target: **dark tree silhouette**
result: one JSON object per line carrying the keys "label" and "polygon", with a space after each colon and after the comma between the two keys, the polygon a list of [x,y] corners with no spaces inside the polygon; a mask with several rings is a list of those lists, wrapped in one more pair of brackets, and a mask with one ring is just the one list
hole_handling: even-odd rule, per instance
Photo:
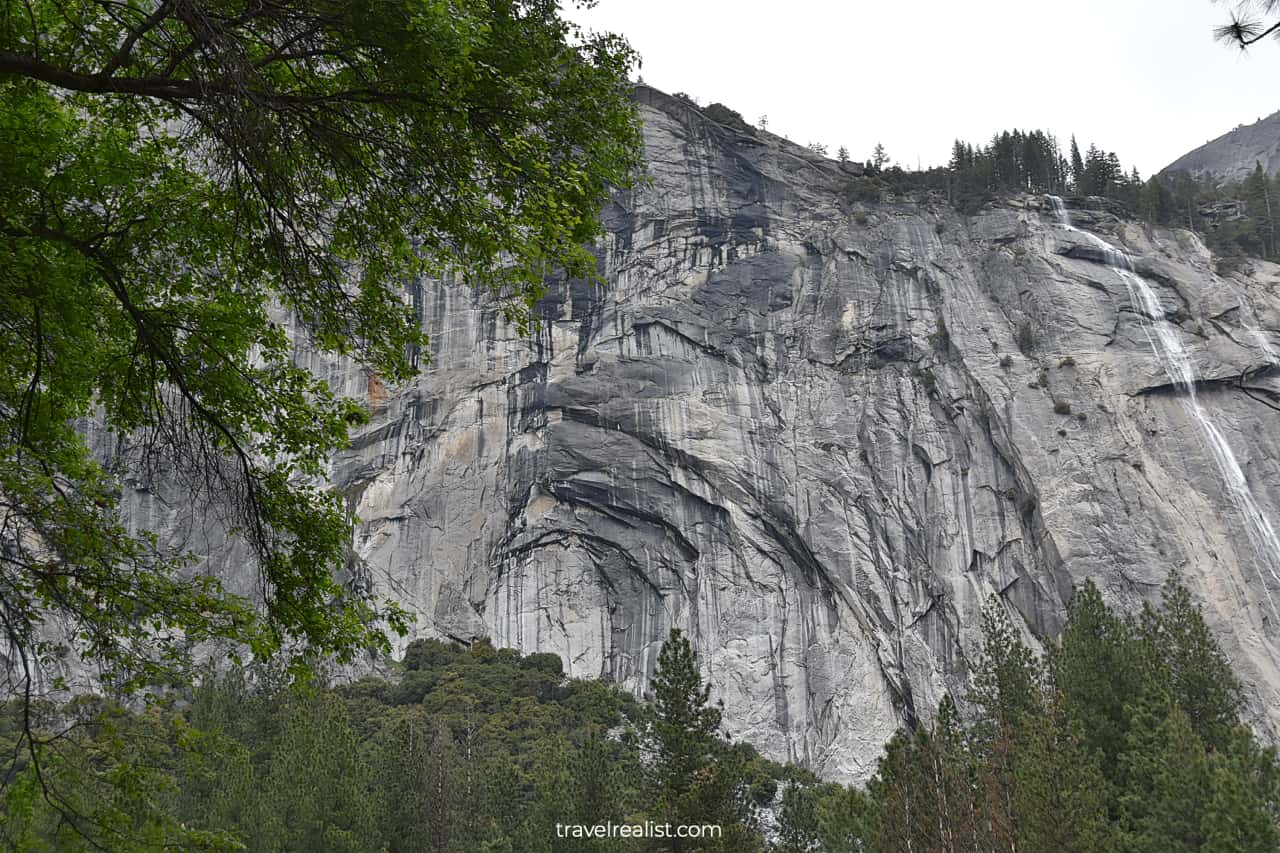
{"label": "dark tree silhouette", "polygon": [[1280,36],[1280,17],[1276,17],[1275,13],[1280,13],[1280,0],[1242,0],[1233,4],[1231,15],[1231,22],[1215,30],[1215,37],[1220,41],[1244,49],[1270,35]]}

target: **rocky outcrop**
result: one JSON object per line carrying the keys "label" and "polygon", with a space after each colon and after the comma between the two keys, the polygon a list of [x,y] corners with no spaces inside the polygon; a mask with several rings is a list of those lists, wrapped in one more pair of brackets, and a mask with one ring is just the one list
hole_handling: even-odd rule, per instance
{"label": "rocky outcrop", "polygon": [[[423,285],[416,299],[431,338],[431,366],[411,386],[393,388],[344,365],[315,362],[346,393],[367,396],[373,415],[331,473],[361,520],[352,582],[397,598],[416,615],[415,636],[490,637],[498,644],[561,655],[572,676],[606,676],[642,693],[670,626],[690,632],[732,734],[835,780],[865,779],[895,727],[931,716],[945,692],[963,695],[977,647],[980,607],[994,595],[1033,639],[1058,632],[1072,586],[1092,577],[1112,603],[1129,609],[1155,596],[1170,569],[1183,573],[1247,684],[1258,725],[1273,733],[1280,704],[1276,558],[1256,543],[1185,399],[1150,342],[1154,323],[1180,340],[1195,371],[1196,398],[1233,452],[1257,508],[1280,522],[1280,372],[1273,355],[1280,323],[1280,268],[1264,263],[1222,279],[1195,236],[1126,223],[1105,210],[1073,210],[1073,224],[1123,248],[1158,299],[1157,318],[1137,310],[1109,249],[1055,219],[1046,198],[1012,199],[967,218],[938,203],[854,203],[839,164],[773,136],[717,125],[691,104],[640,87],[649,183],[611,199],[598,256],[606,286],[557,281],[540,307],[542,328],[522,339],[483,296],[453,284]],[[244,555],[221,549],[209,559],[235,568]]]}
{"label": "rocky outcrop", "polygon": [[1186,154],[1163,169],[1160,174],[1166,176],[1178,172],[1186,172],[1197,178],[1210,179],[1218,183],[1227,183],[1242,180],[1252,173],[1258,163],[1268,175],[1280,174],[1280,111],[1249,125],[1242,125]]}

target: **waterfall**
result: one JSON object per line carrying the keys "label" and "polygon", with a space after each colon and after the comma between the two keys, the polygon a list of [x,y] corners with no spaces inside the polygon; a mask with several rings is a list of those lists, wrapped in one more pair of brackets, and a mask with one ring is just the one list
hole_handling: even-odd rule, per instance
{"label": "waterfall", "polygon": [[[1096,235],[1075,227],[1061,198],[1050,195],[1050,200],[1056,219],[1061,226],[1083,237],[1101,252],[1108,266],[1124,281],[1135,313],[1143,320],[1142,327],[1147,339],[1170,381],[1182,394],[1186,406],[1201,429],[1228,493],[1236,509],[1244,518],[1251,543],[1274,580],[1279,584],[1280,538],[1257,502],[1234,453],[1221,431],[1197,398],[1195,369],[1189,354],[1183,345],[1178,328],[1168,320],[1156,294],[1149,282],[1137,272],[1129,255]],[[1260,330],[1253,329],[1268,358],[1275,362],[1275,354]],[[1280,617],[1265,580],[1259,572],[1259,577],[1273,613]],[[1242,309],[1247,304],[1241,299]]]}

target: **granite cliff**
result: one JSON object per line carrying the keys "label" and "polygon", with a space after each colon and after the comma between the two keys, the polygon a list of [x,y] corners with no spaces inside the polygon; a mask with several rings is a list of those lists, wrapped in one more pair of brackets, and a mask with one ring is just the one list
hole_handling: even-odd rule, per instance
{"label": "granite cliff", "polygon": [[[483,296],[451,283],[423,283],[416,301],[431,338],[430,365],[410,387],[390,388],[354,367],[313,361],[343,391],[367,398],[374,417],[333,465],[332,476],[361,520],[349,583],[397,598],[416,615],[415,635],[473,639],[560,655],[571,675],[612,678],[641,693],[670,626],[690,632],[732,735],[837,780],[865,779],[895,727],[931,716],[945,692],[964,695],[983,603],[995,595],[1033,638],[1055,635],[1073,585],[1091,577],[1112,603],[1128,609],[1156,596],[1169,570],[1180,570],[1247,684],[1254,720],[1273,739],[1280,723],[1280,558],[1270,524],[1280,522],[1280,267],[1259,262],[1221,278],[1195,236],[1128,223],[1100,203],[1022,196],[964,217],[940,202],[852,202],[839,164],[766,133],[718,124],[689,103],[640,86],[649,183],[611,199],[598,258],[607,286],[557,281],[540,307],[542,328],[522,338]],[[179,530],[184,510],[141,490],[132,505],[152,524]],[[222,544],[207,558],[251,586],[236,547]]]}
{"label": "granite cliff", "polygon": [[1249,125],[1242,125],[1182,156],[1161,171],[1161,175],[1170,175],[1176,172],[1186,172],[1197,178],[1211,180],[1218,184],[1244,180],[1259,164],[1268,175],[1280,174],[1280,111]]}

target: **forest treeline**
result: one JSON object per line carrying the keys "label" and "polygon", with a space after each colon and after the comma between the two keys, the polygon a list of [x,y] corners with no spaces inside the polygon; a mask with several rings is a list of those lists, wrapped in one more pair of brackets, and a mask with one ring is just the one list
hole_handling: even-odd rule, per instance
{"label": "forest treeline", "polygon": [[[1280,848],[1280,763],[1241,722],[1241,688],[1185,588],[1175,578],[1166,586],[1162,606],[1126,618],[1112,611],[1089,583],[1070,602],[1064,631],[1042,656],[1032,652],[994,600],[983,613],[983,639],[964,713],[948,697],[933,722],[893,737],[867,787],[821,783],[808,771],[763,760],[750,746],[728,740],[688,642],[677,630],[664,644],[646,703],[600,680],[567,679],[555,654],[524,655],[480,641],[468,647],[431,640],[415,641],[392,677],[367,678],[337,689],[289,687],[269,672],[207,679],[193,691],[133,712],[102,699],[86,698],[42,713],[47,750],[39,772],[20,752],[8,765],[3,817],[3,846],[17,850],[132,849],[245,849],[257,851],[764,851],[852,853],[856,851],[1273,851]],[[723,830],[715,840],[569,839],[557,834],[557,824],[625,823],[716,824]],[[23,717],[12,708],[0,737],[8,748]],[[46,801],[45,788],[72,798]]]}
{"label": "forest treeline", "polygon": [[1198,233],[1218,257],[1220,267],[1231,267],[1247,256],[1280,261],[1280,175],[1268,176],[1259,163],[1245,180],[1222,183],[1181,172],[1142,179],[1136,168],[1125,169],[1117,155],[1090,143],[1083,153],[1073,136],[1065,153],[1053,134],[1040,130],[996,133],[986,145],[955,140],[947,166],[915,171],[868,161],[864,175],[848,179],[846,193],[850,201],[879,201],[889,194],[901,195],[924,191],[942,195],[960,211],[972,213],[1002,194],[1021,192],[1103,197],[1121,204],[1133,217],[1155,225],[1181,227]]}

